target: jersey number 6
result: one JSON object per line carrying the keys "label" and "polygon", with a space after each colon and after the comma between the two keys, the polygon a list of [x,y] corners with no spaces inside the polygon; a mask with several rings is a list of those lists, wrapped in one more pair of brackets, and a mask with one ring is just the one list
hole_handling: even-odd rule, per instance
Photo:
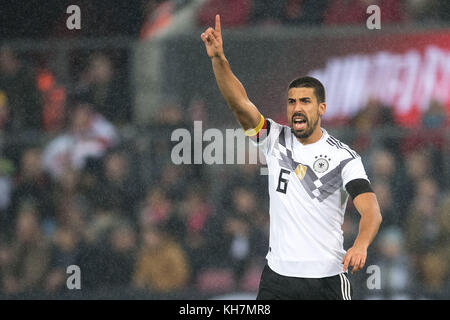
{"label": "jersey number 6", "polygon": [[290,173],[290,171],[285,169],[281,169],[280,172],[279,176],[278,185],[276,191],[286,194],[287,188],[287,187],[289,180],[288,178],[283,178],[283,174],[285,174],[289,175]]}

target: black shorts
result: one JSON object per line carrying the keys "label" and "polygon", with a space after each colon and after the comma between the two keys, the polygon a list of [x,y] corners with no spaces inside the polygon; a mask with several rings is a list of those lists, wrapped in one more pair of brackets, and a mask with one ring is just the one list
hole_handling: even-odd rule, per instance
{"label": "black shorts", "polygon": [[283,276],[278,274],[270,269],[267,263],[262,273],[257,299],[258,300],[301,300],[305,299],[314,300],[351,300],[352,292],[349,280],[344,273],[329,277],[321,278],[303,278]]}

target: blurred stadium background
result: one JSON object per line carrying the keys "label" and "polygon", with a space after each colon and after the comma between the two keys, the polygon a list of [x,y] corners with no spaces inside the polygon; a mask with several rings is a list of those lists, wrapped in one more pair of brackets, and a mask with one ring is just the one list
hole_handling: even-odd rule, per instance
{"label": "blurred stadium background", "polygon": [[[368,290],[366,269],[351,276],[356,299],[448,299],[450,295],[449,267],[450,259],[450,2],[446,0],[234,0],[27,1],[22,2],[3,0],[0,12],[0,298],[170,299],[255,298],[268,244],[268,185],[258,165],[174,165],[171,160],[171,134],[176,127],[192,130],[194,120],[202,121],[203,128],[238,128],[217,88],[200,36],[218,11],[223,19],[225,53],[252,100],[266,116],[283,122],[285,117],[285,87],[296,76],[310,74],[325,82],[328,106],[325,128],[360,153],[378,197],[384,219],[380,232],[370,249],[366,266],[377,265],[381,271],[381,289]],[[346,250],[356,236],[359,216],[350,202],[343,225]],[[73,3],[81,8],[81,30],[66,29],[66,8]],[[366,8],[373,3],[381,8],[381,30],[366,29]],[[66,267],[75,264],[81,267],[81,290],[66,289]]]}

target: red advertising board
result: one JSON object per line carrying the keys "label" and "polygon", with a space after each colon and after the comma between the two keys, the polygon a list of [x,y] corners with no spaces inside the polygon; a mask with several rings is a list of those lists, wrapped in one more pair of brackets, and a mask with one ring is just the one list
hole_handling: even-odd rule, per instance
{"label": "red advertising board", "polygon": [[375,99],[393,108],[393,112],[398,123],[409,126],[417,125],[424,111],[428,109],[430,103],[434,98],[445,106],[448,114],[450,114],[450,31],[429,32],[398,34],[388,36],[345,38],[322,47],[328,52],[325,63],[308,71],[309,74],[318,78],[324,83],[327,94],[327,102],[329,106],[325,119],[330,120],[349,117],[365,106],[370,99]]}

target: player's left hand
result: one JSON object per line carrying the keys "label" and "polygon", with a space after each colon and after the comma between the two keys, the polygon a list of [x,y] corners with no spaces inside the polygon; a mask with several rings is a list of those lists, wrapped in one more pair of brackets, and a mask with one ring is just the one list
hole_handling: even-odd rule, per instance
{"label": "player's left hand", "polygon": [[360,270],[364,267],[366,261],[367,253],[367,249],[363,247],[355,246],[354,246],[347,250],[347,252],[342,261],[343,267],[344,272],[346,272],[349,266],[352,267],[352,274]]}

